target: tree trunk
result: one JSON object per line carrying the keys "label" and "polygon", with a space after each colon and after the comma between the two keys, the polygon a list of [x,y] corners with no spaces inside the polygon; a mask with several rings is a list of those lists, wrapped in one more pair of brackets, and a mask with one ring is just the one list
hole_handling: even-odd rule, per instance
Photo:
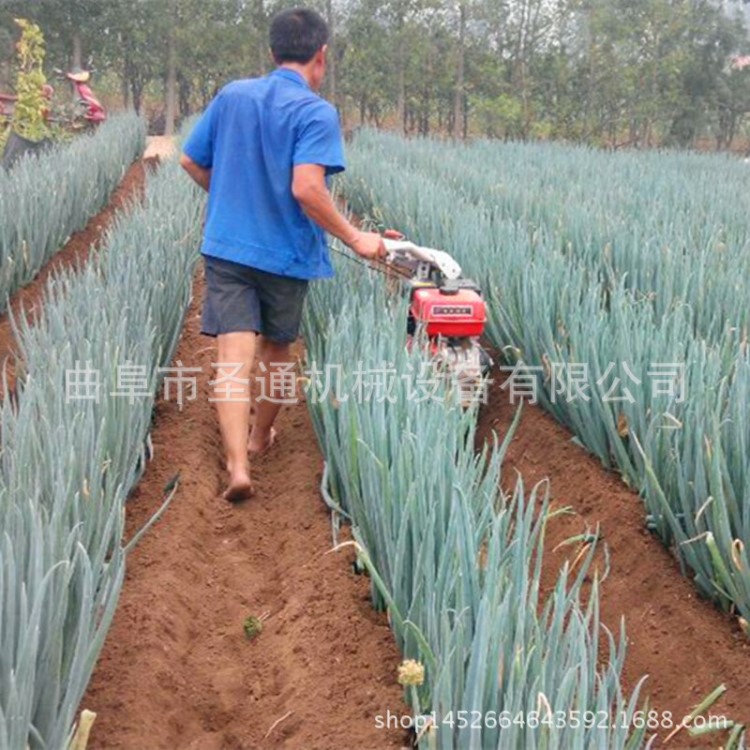
{"label": "tree trunk", "polygon": [[463,130],[461,125],[463,118],[464,79],[465,75],[465,37],[466,15],[465,7],[462,2],[459,6],[459,29],[457,58],[456,81],[454,96],[453,138],[457,140],[461,138]]}
{"label": "tree trunk", "polygon": [[423,121],[421,125],[421,134],[425,136],[429,135],[431,124],[432,103],[433,95],[433,87],[435,63],[435,47],[434,40],[432,39],[428,42],[427,53],[426,68],[422,90],[422,115]]}
{"label": "tree trunk", "polygon": [[83,52],[82,49],[82,40],[79,33],[75,33],[73,37],[72,66],[73,69],[82,69]]}
{"label": "tree trunk", "polygon": [[191,83],[183,74],[178,72],[178,90],[179,110],[181,118],[187,118],[191,113],[191,107],[190,103],[191,93]]}
{"label": "tree trunk", "polygon": [[123,75],[125,83],[130,89],[132,105],[137,114],[141,115],[142,95],[144,84],[139,68],[132,58],[126,55],[124,62],[124,68]]}
{"label": "tree trunk", "polygon": [[123,107],[126,110],[130,109],[130,90],[127,79],[124,74],[121,79],[121,92]]}
{"label": "tree trunk", "polygon": [[398,126],[403,133],[405,127],[406,104],[405,87],[405,62],[403,52],[399,52],[398,71],[398,86],[397,109],[397,120]]}
{"label": "tree trunk", "polygon": [[337,90],[336,50],[335,43],[335,30],[333,6],[332,0],[326,0],[326,14],[329,31],[329,38],[327,56],[327,72],[329,99],[335,107],[338,107]]}
{"label": "tree trunk", "polygon": [[133,106],[137,114],[141,114],[142,100],[142,94],[143,86],[137,81],[133,80],[131,83],[131,87],[133,103]]}
{"label": "tree trunk", "polygon": [[462,137],[465,141],[468,136],[469,103],[468,98],[464,92],[462,103]]}
{"label": "tree trunk", "polygon": [[268,65],[268,43],[266,39],[266,35],[265,10],[263,0],[256,0],[255,5],[256,27],[260,33],[261,38],[257,46],[258,62],[258,76],[264,76]]}
{"label": "tree trunk", "polygon": [[8,89],[10,85],[11,75],[11,69],[9,61],[4,61],[0,60],[0,88],[4,91]]}
{"label": "tree trunk", "polygon": [[170,31],[168,42],[167,74],[165,92],[165,136],[174,136],[177,111],[177,64],[176,43],[174,37],[174,32]]}

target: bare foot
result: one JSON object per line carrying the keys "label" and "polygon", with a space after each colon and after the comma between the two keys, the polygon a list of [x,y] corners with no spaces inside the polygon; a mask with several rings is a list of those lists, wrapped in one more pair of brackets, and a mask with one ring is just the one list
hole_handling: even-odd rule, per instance
{"label": "bare foot", "polygon": [[250,498],[255,494],[255,490],[250,478],[245,472],[236,476],[231,476],[226,490],[222,493],[222,497],[229,502],[234,503],[241,502]]}
{"label": "bare foot", "polygon": [[248,452],[255,456],[260,456],[265,454],[273,445],[276,439],[277,432],[272,426],[265,436],[257,434],[255,428],[252,430],[248,444]]}

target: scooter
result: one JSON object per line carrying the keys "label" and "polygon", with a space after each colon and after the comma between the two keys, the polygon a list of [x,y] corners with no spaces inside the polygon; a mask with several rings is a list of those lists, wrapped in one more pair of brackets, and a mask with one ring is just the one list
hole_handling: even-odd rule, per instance
{"label": "scooter", "polygon": [[96,127],[108,118],[104,107],[94,94],[89,84],[91,77],[91,70],[76,70],[66,73],[56,68],[55,73],[60,77],[67,79],[72,85],[76,99],[75,104],[76,110],[72,119],[73,128],[82,126]]}

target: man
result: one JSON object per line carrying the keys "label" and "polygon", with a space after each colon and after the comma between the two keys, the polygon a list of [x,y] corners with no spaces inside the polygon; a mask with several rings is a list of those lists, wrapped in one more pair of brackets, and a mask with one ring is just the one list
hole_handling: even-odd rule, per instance
{"label": "man", "polygon": [[277,69],[267,77],[231,82],[214,99],[186,142],[181,164],[194,181],[210,193],[202,252],[205,264],[206,294],[202,317],[202,332],[218,339],[218,381],[228,382],[227,398],[216,398],[218,417],[227,458],[228,485],[222,497],[235,503],[253,495],[248,454],[262,454],[274,441],[273,424],[281,406],[277,399],[258,400],[254,424],[250,433],[250,374],[259,338],[261,369],[265,377],[264,396],[274,395],[269,386],[280,379],[271,375],[291,360],[290,345],[298,336],[304,300],[309,280],[333,276],[324,232],[339,238],[361,257],[372,259],[386,255],[381,236],[357,230],[337,209],[328,190],[327,177],[345,169],[339,122],[335,108],[317,95],[326,71],[328,30],[325,21],[311,9],[294,9],[279,13],[271,22],[270,47]]}

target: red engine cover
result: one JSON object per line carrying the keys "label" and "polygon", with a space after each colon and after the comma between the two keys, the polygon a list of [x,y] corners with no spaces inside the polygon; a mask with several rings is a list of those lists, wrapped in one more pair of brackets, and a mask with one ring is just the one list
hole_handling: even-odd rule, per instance
{"label": "red engine cover", "polygon": [[461,289],[452,294],[443,294],[439,288],[421,288],[414,291],[412,297],[411,311],[416,323],[425,325],[428,336],[459,337],[475,337],[482,335],[486,319],[485,301],[477,292],[469,289]]}

